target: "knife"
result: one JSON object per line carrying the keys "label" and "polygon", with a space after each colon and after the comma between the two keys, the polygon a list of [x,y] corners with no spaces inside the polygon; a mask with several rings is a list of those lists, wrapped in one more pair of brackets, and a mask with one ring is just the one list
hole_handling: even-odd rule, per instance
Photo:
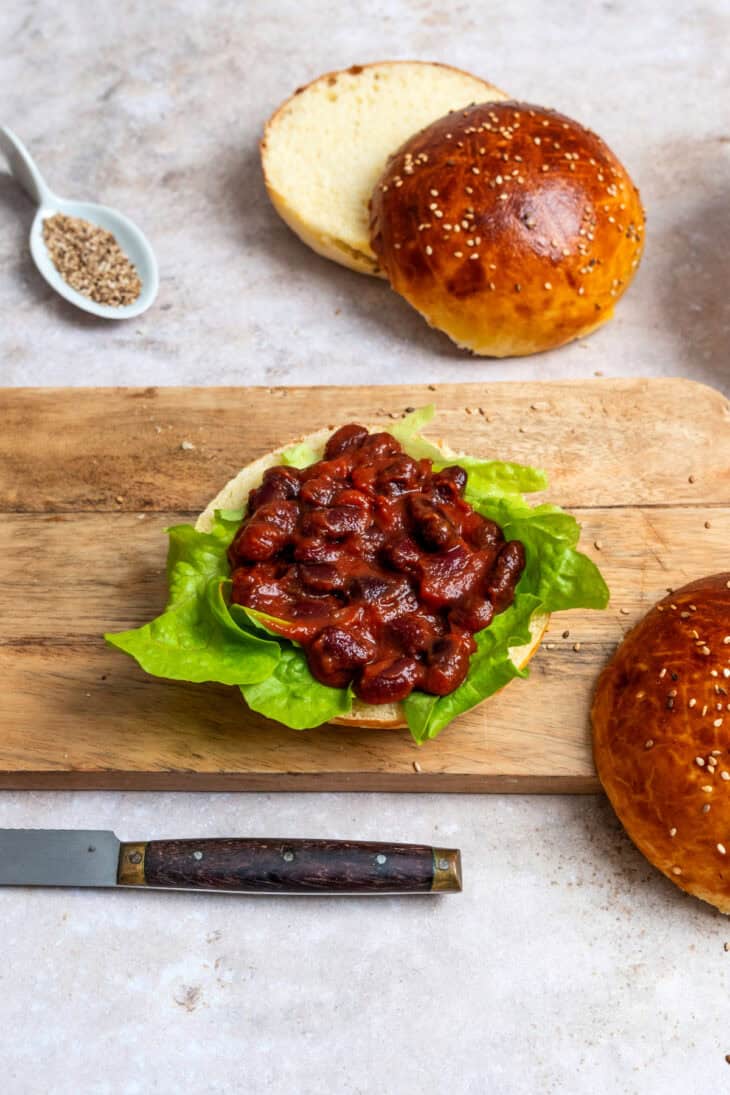
{"label": "knife", "polygon": [[139,887],[178,890],[224,891],[253,894],[392,894],[461,892],[461,856],[458,849],[438,849],[423,845],[325,840],[236,838],[161,840],[145,842],[121,842],[112,831],[20,829],[0,829],[0,886],[95,887]]}

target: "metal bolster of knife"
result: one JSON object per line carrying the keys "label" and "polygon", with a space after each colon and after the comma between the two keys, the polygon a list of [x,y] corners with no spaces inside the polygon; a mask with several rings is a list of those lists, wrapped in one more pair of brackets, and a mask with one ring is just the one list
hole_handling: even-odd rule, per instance
{"label": "metal bolster of knife", "polygon": [[458,849],[441,849],[433,848],[433,878],[431,891],[461,892],[462,888],[461,857]]}
{"label": "metal bolster of knife", "polygon": [[122,842],[120,845],[117,881],[120,886],[143,886],[147,885],[145,874],[146,842]]}

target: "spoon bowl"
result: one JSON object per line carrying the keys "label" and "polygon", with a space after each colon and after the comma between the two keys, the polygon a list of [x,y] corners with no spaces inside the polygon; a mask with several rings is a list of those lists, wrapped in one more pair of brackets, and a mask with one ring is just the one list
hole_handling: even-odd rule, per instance
{"label": "spoon bowl", "polygon": [[[37,268],[49,285],[68,302],[93,315],[108,319],[128,319],[140,315],[152,304],[158,292],[159,280],[156,258],[149,242],[141,231],[131,220],[115,209],[97,203],[67,200],[55,194],[46,184],[30,155],[17,137],[8,128],[0,127],[0,150],[4,153],[14,177],[38,207],[30,232],[30,251]],[[112,233],[120,247],[134,266],[142,284],[140,295],[131,304],[118,306],[98,303],[68,284],[53,263],[43,237],[43,221],[57,213],[85,220]]]}

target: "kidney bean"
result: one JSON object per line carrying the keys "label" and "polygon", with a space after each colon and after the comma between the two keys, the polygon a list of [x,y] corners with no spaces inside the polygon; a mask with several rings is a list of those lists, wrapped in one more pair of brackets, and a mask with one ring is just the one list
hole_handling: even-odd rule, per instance
{"label": "kidney bean", "polygon": [[308,648],[308,656],[309,666],[314,676],[323,683],[335,687],[344,687],[348,685],[353,676],[354,671],[367,663],[372,656],[375,649],[375,643],[370,639],[335,626],[328,626],[321,631]]}
{"label": "kidney bean", "polygon": [[417,537],[430,550],[444,550],[454,545],[458,539],[455,528],[449,519],[432,502],[417,495],[409,496],[409,508]]}
{"label": "kidney bean", "polygon": [[235,550],[242,559],[248,561],[259,561],[268,560],[281,551],[290,541],[296,527],[299,510],[296,501],[273,501],[260,506],[250,520],[243,525],[236,538]]}
{"label": "kidney bean", "polygon": [[494,606],[496,612],[500,612],[511,604],[514,598],[515,587],[525,566],[525,552],[521,541],[508,541],[501,549],[487,582],[486,591]]}
{"label": "kidney bean", "polygon": [[358,677],[357,684],[357,693],[364,702],[376,704],[401,701],[407,697],[423,676],[423,670],[415,658],[402,656],[392,659],[386,659],[365,666]]}
{"label": "kidney bean", "polygon": [[444,468],[433,476],[433,488],[439,496],[446,500],[462,496],[467,482],[467,474],[464,469],[456,465],[452,465]]}
{"label": "kidney bean", "polygon": [[477,647],[470,635],[462,633],[458,635],[446,635],[435,642],[428,657],[424,683],[427,691],[439,695],[446,695],[455,690],[464,680],[468,674],[470,656]]}
{"label": "kidney bean", "polygon": [[300,478],[297,470],[286,466],[276,466],[265,470],[261,485],[257,488],[250,491],[248,501],[248,511],[250,515],[262,505],[278,500],[287,500],[296,498],[300,490]]}
{"label": "kidney bean", "polygon": [[325,456],[328,461],[339,456],[345,451],[361,447],[364,441],[368,436],[368,432],[365,428],[355,424],[349,424],[341,427],[329,438],[325,448]]}

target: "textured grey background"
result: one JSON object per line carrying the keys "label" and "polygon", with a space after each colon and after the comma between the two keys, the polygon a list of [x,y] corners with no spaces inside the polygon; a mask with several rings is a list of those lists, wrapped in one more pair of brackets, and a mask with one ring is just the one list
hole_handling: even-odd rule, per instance
{"label": "textured grey background", "polygon": [[[4,384],[223,384],[508,379],[627,374],[685,374],[727,390],[730,101],[726,49],[730,27],[728,0],[691,4],[607,2],[425,3],[392,0],[340,7],[324,2],[24,2],[0,5],[0,108],[61,193],[115,204],[139,221],[158,251],[163,282],[157,307],[126,326],[92,321],[51,296],[24,250],[32,211],[8,179],[0,173],[0,382]],[[0,794],[0,825],[109,826],[128,839],[156,835],[288,834],[439,841],[463,847],[467,889],[460,898],[333,901],[17,891],[0,893],[4,959],[0,966],[0,1052],[3,1095],[172,1092],[411,1093],[715,1093],[730,1084],[727,920],[677,892],[634,853],[602,799],[432,796],[17,794]],[[498,363],[465,358],[381,284],[340,269],[305,250],[266,204],[255,145],[265,118],[290,89],[327,69],[384,57],[433,58],[470,68],[521,98],[557,107],[598,129],[634,173],[648,209],[648,246],[643,268],[613,322],[589,340],[538,358]]]}

